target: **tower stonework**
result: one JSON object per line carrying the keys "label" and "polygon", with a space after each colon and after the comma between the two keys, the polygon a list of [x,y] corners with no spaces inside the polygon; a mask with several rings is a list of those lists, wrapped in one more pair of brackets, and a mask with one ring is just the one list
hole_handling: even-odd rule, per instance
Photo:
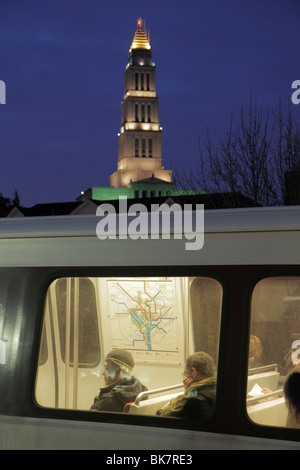
{"label": "tower stonework", "polygon": [[159,123],[159,99],[156,95],[155,74],[156,68],[152,58],[152,53],[149,39],[144,31],[142,19],[137,19],[137,28],[129,52],[128,63],[125,70],[125,89],[124,98],[121,104],[121,127],[118,136],[118,170],[109,177],[110,186],[116,188],[129,187],[130,183],[153,177],[160,180],[170,183],[172,178],[172,170],[163,170],[161,148],[162,130]]}

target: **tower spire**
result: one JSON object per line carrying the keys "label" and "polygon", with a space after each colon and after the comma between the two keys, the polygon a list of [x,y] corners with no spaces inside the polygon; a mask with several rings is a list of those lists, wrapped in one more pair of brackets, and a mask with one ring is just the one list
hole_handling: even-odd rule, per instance
{"label": "tower spire", "polygon": [[143,21],[141,17],[137,19],[137,28],[130,48],[129,51],[130,52],[134,49],[143,49],[150,50],[151,48],[149,40],[144,30],[143,25]]}

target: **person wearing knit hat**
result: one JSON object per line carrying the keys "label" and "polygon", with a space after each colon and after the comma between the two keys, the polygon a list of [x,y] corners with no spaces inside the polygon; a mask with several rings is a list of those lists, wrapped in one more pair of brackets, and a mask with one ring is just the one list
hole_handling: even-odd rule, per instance
{"label": "person wearing knit hat", "polygon": [[123,349],[114,349],[106,355],[103,373],[106,387],[100,389],[99,395],[95,397],[91,410],[98,411],[107,411],[122,412],[126,403],[134,401],[138,394],[147,389],[139,380],[132,375],[134,364],[134,360],[131,353]]}
{"label": "person wearing knit hat", "polygon": [[114,349],[108,353],[106,357],[106,361],[109,361],[118,366],[122,369],[124,369],[128,372],[133,370],[134,366],[134,360],[132,355],[130,352],[123,349]]}

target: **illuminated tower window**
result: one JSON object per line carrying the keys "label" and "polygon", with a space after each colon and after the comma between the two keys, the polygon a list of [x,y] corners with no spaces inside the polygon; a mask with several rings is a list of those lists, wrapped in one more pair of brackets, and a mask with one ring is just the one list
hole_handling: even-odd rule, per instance
{"label": "illuminated tower window", "polygon": [[139,139],[135,138],[135,157],[139,157]]}
{"label": "illuminated tower window", "polygon": [[141,90],[144,90],[144,73],[141,73]]}
{"label": "illuminated tower window", "polygon": [[145,105],[142,105],[141,108],[141,121],[144,122],[145,122]]}
{"label": "illuminated tower window", "polygon": [[148,142],[148,154],[149,158],[152,158],[152,139],[149,139]]}

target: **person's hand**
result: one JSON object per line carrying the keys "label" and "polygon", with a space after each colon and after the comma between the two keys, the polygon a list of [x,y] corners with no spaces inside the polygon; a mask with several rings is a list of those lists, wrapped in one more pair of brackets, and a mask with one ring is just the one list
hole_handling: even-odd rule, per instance
{"label": "person's hand", "polygon": [[183,383],[185,389],[186,389],[191,385],[194,383],[194,379],[192,377],[188,376],[184,378]]}

